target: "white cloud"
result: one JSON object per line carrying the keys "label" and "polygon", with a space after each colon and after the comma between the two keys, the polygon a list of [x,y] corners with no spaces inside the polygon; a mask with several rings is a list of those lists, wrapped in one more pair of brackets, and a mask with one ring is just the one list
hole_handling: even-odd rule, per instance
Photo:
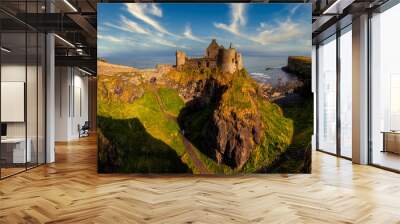
{"label": "white cloud", "polygon": [[288,41],[293,39],[297,37],[303,33],[299,24],[297,23],[292,22],[291,20],[288,20],[284,22],[279,22],[277,26],[274,27],[268,26],[264,23],[260,23],[260,27],[258,28],[259,32],[258,35],[254,36],[249,36],[249,39],[255,42],[259,43],[263,45],[282,42]]}
{"label": "white cloud", "polygon": [[298,4],[296,5],[292,8],[290,10],[290,16],[293,16],[301,5],[302,4]]}
{"label": "white cloud", "polygon": [[131,36],[134,38],[126,38],[120,41],[112,37],[113,34],[106,36],[99,35],[99,39],[101,39],[116,43],[124,41],[127,45],[140,46],[149,49],[157,46],[161,46],[173,48],[182,48],[187,49],[189,48],[181,44],[177,45],[175,41],[181,38],[185,38],[197,41],[203,42],[203,40],[193,34],[190,27],[187,27],[183,36],[178,35],[171,33],[158,22],[154,17],[162,17],[163,13],[160,7],[156,4],[131,4],[127,3],[125,6],[130,15],[141,21],[135,21],[123,16],[120,17],[120,21],[115,24],[109,22],[103,23],[103,26],[108,27],[122,31],[138,34]]}
{"label": "white cloud", "polygon": [[[144,35],[145,38],[140,41],[141,42],[136,44],[143,46],[144,47],[150,48],[154,47],[154,44],[163,45],[163,46],[172,47],[176,48],[178,46],[174,42],[164,39],[157,33],[154,35],[148,31],[144,32],[135,32],[131,29],[125,26],[120,26],[109,23],[104,23],[104,26],[106,26],[120,30],[126,32],[131,32],[138,33]],[[98,39],[101,39],[110,41],[115,43],[123,41],[129,45],[130,45],[135,42],[134,40],[130,39],[125,39],[120,41],[116,40],[119,39],[111,36],[105,36],[98,34]],[[148,37],[151,36],[151,38]]]}
{"label": "white cloud", "polygon": [[231,24],[228,25],[223,23],[214,23],[214,27],[222,29],[225,30],[237,35],[240,35],[239,29],[240,27],[245,25],[247,20],[245,14],[246,8],[246,4],[238,3],[232,3],[231,5],[230,3],[231,11]]}
{"label": "white cloud", "polygon": [[122,24],[123,24],[125,29],[131,31],[129,32],[134,32],[144,34],[149,34],[149,32],[145,29],[139,25],[135,22],[130,20],[123,16],[121,16]]}
{"label": "white cloud", "polygon": [[127,3],[125,4],[129,13],[133,16],[140,20],[149,25],[161,33],[170,35],[175,36],[175,35],[167,31],[164,27],[159,24],[160,23],[147,15],[147,13],[161,17],[162,13],[161,9],[156,6],[152,6],[150,10],[149,9],[146,4]]}
{"label": "white cloud", "polygon": [[155,38],[154,41],[159,44],[170,47],[175,47],[178,46],[174,43],[170,41],[163,39]]}
{"label": "white cloud", "polygon": [[127,29],[127,28],[120,25],[116,25],[108,22],[105,22],[103,25],[107,27],[108,27],[116,29],[127,32],[132,32],[132,30]]}
{"label": "white cloud", "polygon": [[255,34],[246,34],[241,30],[246,24],[247,19],[245,13],[246,13],[246,9],[244,4],[231,4],[231,22],[229,25],[222,23],[214,23],[214,27],[224,30],[233,34],[241,38],[249,40],[257,43],[262,45],[266,45],[270,44],[283,42],[291,40],[296,37],[297,37],[303,33],[300,24],[292,22],[290,18],[296,12],[300,5],[293,7],[289,12],[287,20],[283,22],[279,22],[275,25],[272,25],[265,22],[261,22],[259,27],[256,29],[257,33]]}
{"label": "white cloud", "polygon": [[106,36],[98,34],[97,37],[99,39],[108,41],[116,43],[120,43],[124,42],[124,39],[119,38],[111,36],[105,35]]}
{"label": "white cloud", "polygon": [[159,8],[157,4],[150,4],[150,7],[149,12],[154,15],[160,17],[162,17],[163,13],[162,15],[162,10]]}
{"label": "white cloud", "polygon": [[191,26],[189,25],[188,24],[185,28],[185,30],[183,34],[184,37],[188,39],[200,42],[206,42],[206,41],[198,37],[193,35],[192,32]]}
{"label": "white cloud", "polygon": [[154,45],[154,42],[161,45],[169,47],[175,48],[190,49],[184,45],[179,45],[179,46],[175,43],[172,41],[171,41],[164,39],[158,38],[154,38],[154,39],[150,41],[152,42],[147,44],[152,45]]}

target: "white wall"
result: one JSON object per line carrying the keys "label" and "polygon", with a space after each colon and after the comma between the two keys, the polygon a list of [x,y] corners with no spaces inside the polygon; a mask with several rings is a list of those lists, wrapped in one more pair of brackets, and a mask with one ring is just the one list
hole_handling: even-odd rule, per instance
{"label": "white wall", "polygon": [[[25,64],[21,65],[17,64],[3,64],[1,67],[1,81],[12,81],[25,82],[25,75],[26,73],[25,68],[26,70]],[[7,137],[25,137],[25,123],[23,122],[18,122],[14,123],[7,123]],[[1,110],[5,110],[8,108],[1,108]]]}
{"label": "white wall", "polygon": [[[37,81],[31,78],[31,74],[36,74],[36,66],[28,66],[27,69],[23,63],[23,65],[19,64],[3,64],[1,67],[1,82],[26,82],[25,78],[26,74],[26,68],[27,70],[28,74],[28,78],[27,99],[27,107],[31,107],[31,110],[27,109],[27,116],[28,122],[33,122],[33,124],[28,123],[28,129],[31,127],[36,131],[36,126],[37,114],[32,112],[32,107],[36,112],[37,101],[36,96],[36,83]],[[8,137],[25,137],[25,122],[7,122],[7,131]],[[7,108],[0,108],[3,110],[7,110]],[[28,131],[28,138],[30,132]]]}
{"label": "white wall", "polygon": [[83,125],[85,121],[88,121],[88,78],[81,72],[78,69],[70,67],[56,67],[55,100],[55,141],[68,141],[79,138],[78,125]]}
{"label": "white wall", "polygon": [[70,82],[69,69],[66,67],[56,67],[55,70],[55,141],[67,141],[68,139],[69,126],[68,122],[69,112],[69,105],[68,101],[70,100],[68,95]]}
{"label": "white wall", "polygon": [[[45,123],[43,109],[44,111],[44,92],[43,85],[44,87],[43,79],[44,75],[40,66],[32,65],[25,66],[25,63],[4,63],[1,67],[1,82],[24,82],[26,85],[26,109],[24,105],[19,112],[26,113],[27,117],[26,121],[18,122],[5,122],[7,125],[7,138],[25,138],[25,134],[29,140],[32,158],[31,162],[36,162],[37,157],[39,159],[38,163],[44,163],[44,152],[45,148],[44,135],[45,134],[44,127]],[[1,110],[11,110],[11,108],[1,108]],[[20,93],[24,95],[24,92]],[[1,97],[7,97],[6,95]]]}

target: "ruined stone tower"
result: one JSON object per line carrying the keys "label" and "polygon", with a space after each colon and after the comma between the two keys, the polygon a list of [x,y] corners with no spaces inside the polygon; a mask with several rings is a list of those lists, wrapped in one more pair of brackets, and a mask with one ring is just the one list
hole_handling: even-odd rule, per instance
{"label": "ruined stone tower", "polygon": [[236,61],[236,50],[232,48],[230,48],[226,49],[222,46],[219,51],[219,57],[217,63],[217,64],[220,68],[222,72],[226,73],[226,72],[230,73],[234,73],[235,72],[237,68],[235,63]]}
{"label": "ruined stone tower", "polygon": [[206,50],[206,55],[204,55],[208,58],[216,59],[218,55],[219,48],[220,48],[216,41],[216,39],[212,39],[212,41]]}
{"label": "ruined stone tower", "polygon": [[242,56],[240,53],[236,52],[236,58],[237,68],[239,71],[243,69],[243,65]]}
{"label": "ruined stone tower", "polygon": [[176,51],[176,67],[179,68],[183,66],[186,62],[186,56],[185,52],[181,51]]}
{"label": "ruined stone tower", "polygon": [[244,68],[243,67],[242,57],[240,53],[237,52],[235,48],[232,47],[232,44],[230,44],[230,48],[226,49],[221,45],[220,49],[219,50],[217,64],[221,69],[222,72],[234,73],[235,71],[239,71]]}
{"label": "ruined stone tower", "polygon": [[218,69],[225,73],[234,73],[243,69],[243,60],[241,54],[237,52],[235,48],[233,48],[231,43],[229,48],[225,49],[223,45],[219,46],[214,38],[207,48],[205,52],[205,57],[199,58],[188,58],[184,51],[176,51],[176,68],[179,70],[183,68],[183,66],[191,68],[200,69]]}

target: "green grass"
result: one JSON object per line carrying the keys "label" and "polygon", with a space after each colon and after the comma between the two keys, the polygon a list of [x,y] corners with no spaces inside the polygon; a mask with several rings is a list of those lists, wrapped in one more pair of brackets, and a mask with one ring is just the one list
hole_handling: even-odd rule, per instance
{"label": "green grass", "polygon": [[110,117],[114,119],[123,119],[136,118],[140,120],[147,131],[154,137],[164,142],[172,148],[181,156],[185,151],[183,142],[177,137],[179,133],[179,127],[177,123],[165,117],[158,104],[157,99],[153,92],[147,90],[142,97],[130,104],[115,102],[105,102],[101,100],[98,103],[98,116]]}
{"label": "green grass", "polygon": [[166,108],[166,109],[168,112],[176,117],[178,116],[180,111],[185,105],[183,101],[179,96],[175,90],[168,88],[159,88],[158,91],[158,93]]}
{"label": "green grass", "polygon": [[311,137],[313,133],[313,101],[312,97],[310,97],[305,99],[305,101],[297,104],[288,105],[282,106],[283,111],[285,116],[293,120],[294,126],[294,135],[293,140],[291,144],[291,147],[303,148],[308,147],[311,143]]}
{"label": "green grass", "polygon": [[[170,78],[183,84],[194,80],[210,78],[212,76],[224,85],[229,85],[229,89],[224,93],[219,104],[211,104],[202,109],[190,112],[186,118],[190,121],[190,126],[185,132],[191,133],[190,138],[191,142],[198,148],[204,140],[205,132],[208,131],[204,126],[213,115],[215,109],[219,107],[224,116],[229,116],[233,113],[244,122],[248,122],[247,117],[256,116],[261,116],[264,129],[264,134],[260,144],[252,151],[249,159],[241,170],[235,170],[225,165],[219,165],[211,155],[206,155],[204,150],[194,149],[200,159],[211,172],[220,174],[249,173],[256,172],[265,167],[269,166],[285,152],[293,139],[292,145],[301,143],[312,131],[312,125],[310,130],[307,123],[302,124],[296,120],[307,119],[306,115],[302,117],[298,115],[301,109],[291,108],[286,108],[285,115],[278,105],[265,101],[258,96],[256,83],[244,71],[228,77],[218,73],[212,75],[208,70],[197,76],[196,71],[189,71],[179,72],[175,71],[169,74]],[[178,168],[196,173],[200,173],[186,151],[180,135],[180,128],[177,122],[164,114],[157,102],[157,93],[167,113],[173,116],[178,117],[185,105],[175,89],[160,87],[154,91],[153,87],[142,85],[134,87],[144,89],[144,95],[130,103],[118,100],[111,92],[114,81],[105,85],[108,90],[108,94],[105,98],[100,94],[98,98],[98,116],[103,118],[126,122],[126,124],[119,123],[126,135],[122,132],[114,131],[116,135],[108,132],[103,133],[105,137],[104,146],[108,140],[117,143],[118,147],[134,155],[138,153],[128,148],[124,148],[123,144],[134,145],[134,139],[143,143],[139,148],[153,149],[143,154],[139,153],[143,161],[143,165],[134,159],[129,162],[135,165],[128,167],[135,172],[139,170],[145,172],[144,166],[150,166],[153,171],[158,169],[156,163],[163,164],[168,167],[174,167],[167,161],[176,161],[174,156],[167,151],[173,151],[185,167]],[[161,151],[160,155],[167,152],[167,160],[164,164],[157,155],[149,152],[157,152],[157,146]],[[141,132],[132,132],[132,129],[136,130],[132,119],[136,119],[144,127]],[[124,96],[128,97],[133,89],[125,88]],[[107,159],[107,155],[99,153],[99,158]],[[113,129],[108,125],[106,121],[102,128]],[[150,155],[156,156],[154,160],[147,156]],[[99,86],[99,94],[101,91],[102,86]]]}
{"label": "green grass", "polygon": [[273,166],[268,169],[268,172],[283,173],[299,173],[310,172],[310,168],[311,161],[310,154],[309,150],[311,150],[311,139],[313,131],[313,97],[307,97],[302,100],[298,102],[289,104],[284,104],[281,106],[285,116],[293,120],[294,126],[294,132],[292,141],[289,147],[285,153],[281,155],[279,159]]}
{"label": "green grass", "polygon": [[253,107],[250,92],[255,89],[255,87],[249,78],[239,73],[236,78],[232,80],[231,86],[224,94],[223,99],[225,106],[239,110],[247,109]]}
{"label": "green grass", "polygon": [[[162,142],[171,149],[174,150],[184,164],[194,173],[199,173],[199,170],[195,166],[186,152],[182,139],[179,136],[180,129],[178,123],[165,117],[158,104],[156,96],[151,90],[147,89],[144,95],[140,98],[136,100],[131,104],[124,103],[99,99],[98,106],[98,116],[103,117],[110,118],[114,120],[128,120],[134,118],[141,122],[149,135]],[[167,88],[158,88],[158,93],[168,112],[172,114],[177,115],[184,106],[183,102],[175,90]],[[210,171],[217,173],[230,173],[229,167],[219,165],[214,161],[203,154],[198,150],[194,148],[199,157]],[[118,132],[115,133],[120,133],[119,137],[114,135],[113,142],[118,142],[118,139],[125,139],[125,134]],[[130,166],[125,169],[135,169],[131,172],[143,171],[144,169]],[[151,162],[148,158],[144,164],[151,164]],[[104,119],[98,121],[101,123],[105,123]],[[152,161],[161,163],[159,164],[165,164],[157,160]],[[120,129],[128,132],[129,136],[129,131],[125,129]],[[135,139],[131,135],[131,139]],[[121,143],[118,147],[122,147]],[[110,130],[110,127],[105,128]]]}
{"label": "green grass", "polygon": [[136,118],[126,119],[115,119],[107,117],[98,116],[99,134],[99,167],[99,172],[115,172],[128,173],[132,172],[141,173],[158,173],[191,172],[187,165],[181,161],[180,157],[176,151],[162,141],[154,137],[147,132],[140,120]]}
{"label": "green grass", "polygon": [[[247,173],[256,172],[265,167],[272,165],[275,160],[286,150],[290,143],[293,135],[293,123],[291,119],[285,118],[282,111],[278,105],[266,101],[257,95],[257,86],[253,79],[250,78],[246,71],[241,71],[232,75],[228,90],[223,93],[221,100],[218,104],[210,104],[203,108],[192,111],[184,111],[181,122],[185,128],[185,132],[192,143],[208,156],[204,156],[203,160],[209,168],[217,173],[224,173],[229,174],[242,172]],[[241,170],[233,169],[228,166],[220,165],[215,162],[214,152],[208,148],[204,142],[208,140],[207,134],[209,127],[207,126],[212,119],[215,110],[216,110],[227,120],[231,119],[233,113],[240,122],[250,124],[255,121],[251,117],[261,116],[261,120],[264,128],[264,135],[259,145],[252,151],[249,159]]]}
{"label": "green grass", "polygon": [[293,121],[290,119],[284,117],[282,112],[279,106],[275,104],[267,102],[261,99],[258,99],[259,109],[265,128],[264,137],[261,144],[252,152],[249,159],[246,163],[243,168],[243,173],[251,173],[256,172],[263,168],[271,165],[281,154],[285,152],[289,145],[292,139],[293,133]]}

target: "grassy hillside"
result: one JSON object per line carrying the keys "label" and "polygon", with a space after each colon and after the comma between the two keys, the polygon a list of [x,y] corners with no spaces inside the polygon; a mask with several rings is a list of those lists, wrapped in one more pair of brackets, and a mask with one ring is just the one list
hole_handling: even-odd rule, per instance
{"label": "grassy hillside", "polygon": [[[259,96],[257,83],[244,71],[234,74],[224,74],[207,70],[198,71],[187,69],[180,71],[173,70],[163,77],[167,84],[152,84],[145,82],[139,71],[135,70],[126,71],[120,66],[118,72],[114,74],[110,73],[99,76],[98,85],[99,163],[105,172],[148,172],[159,173],[163,172],[176,173],[188,172],[201,173],[193,155],[212,173],[223,173],[228,174],[257,172],[262,168],[270,166],[281,154],[285,152],[291,142],[293,134],[293,119],[286,118],[278,105],[266,101]],[[234,125],[237,120],[241,126],[250,127],[250,135],[259,135],[259,140],[250,139],[250,145],[256,146],[251,151],[249,158],[243,166],[235,169],[223,164],[218,164],[216,158],[209,153],[202,143],[209,141],[207,137],[210,133],[209,124],[215,114],[225,122],[230,122]],[[200,81],[204,82],[211,79],[215,81],[215,85],[223,86],[223,90],[217,100],[208,100],[206,105],[188,113],[187,121],[188,127],[185,131],[185,135],[193,145],[194,154],[189,155],[177,119],[187,107],[178,93],[180,89],[176,89],[176,85],[189,89],[192,84]]]}
{"label": "grassy hillside", "polygon": [[[253,79],[244,71],[232,75],[226,76],[217,73],[207,77],[217,79],[219,82],[222,78],[222,85],[227,85],[228,87],[221,97],[220,101],[216,103],[212,102],[203,108],[185,113],[185,130],[188,134],[188,138],[204,153],[210,158],[215,159],[212,151],[203,143],[210,140],[207,134],[210,130],[210,126],[209,122],[216,113],[228,120],[234,117],[246,125],[252,126],[255,119],[253,118],[260,116],[264,130],[261,141],[252,152],[249,159],[243,168],[233,170],[234,173],[243,172],[248,173],[255,172],[263,167],[271,165],[287,148],[291,141],[293,133],[293,124],[292,120],[285,118],[281,109],[275,104],[266,101],[259,96],[257,90],[257,85]],[[189,82],[193,82],[190,75],[185,71],[181,72],[181,78],[179,78],[179,72],[175,71],[173,75],[176,80]]]}
{"label": "grassy hillside", "polygon": [[[117,171],[119,172],[136,172],[175,173],[188,172],[199,173],[190,157],[186,153],[184,144],[180,136],[180,128],[176,121],[167,116],[176,117],[185,104],[179,96],[176,90],[170,88],[157,86],[155,88],[149,85],[143,84],[140,87],[144,89],[144,95],[130,104],[116,100],[108,100],[99,95],[98,104],[98,115],[99,131],[108,143],[112,142],[114,149],[119,151],[117,158],[112,159],[120,162],[124,168]],[[209,170],[215,173],[228,173],[233,172],[227,167],[219,165],[205,156],[199,151],[195,149],[201,160],[205,163]],[[99,150],[99,167],[110,167],[107,163],[111,163],[112,161],[107,160],[107,155],[112,153],[106,144],[102,144],[99,148],[104,150]],[[163,112],[157,100],[157,95],[160,97],[168,115]],[[144,128],[139,131],[133,131],[129,129],[134,129],[139,123]],[[179,158],[178,166],[172,166],[172,162],[176,162],[176,157]],[[145,156],[141,156],[142,150],[149,151]],[[163,171],[159,170],[164,166],[167,168]],[[155,157],[149,160],[148,156]],[[135,163],[142,161],[141,165]],[[163,157],[166,161],[161,161]],[[105,164],[100,162],[105,160]],[[146,165],[149,169],[145,170]],[[113,170],[109,168],[108,171]]]}
{"label": "grassy hillside", "polygon": [[294,126],[294,133],[292,141],[287,151],[276,161],[274,165],[267,170],[268,172],[285,173],[311,173],[311,140],[313,132],[313,97],[306,97],[295,103],[287,104],[281,104],[285,116],[293,120]]}
{"label": "grassy hillside", "polygon": [[[141,122],[138,118],[120,119],[113,119],[109,117],[98,116],[98,121],[101,132],[99,134],[99,172],[124,172],[129,173],[133,172],[140,173],[182,173],[191,172],[187,165],[181,161],[180,157],[175,150],[165,143],[149,134]],[[106,144],[111,141],[113,144]]]}
{"label": "grassy hillside", "polygon": [[[158,104],[155,94],[147,89],[142,97],[129,104],[121,102],[103,100],[101,97],[98,101],[98,116],[118,120],[131,119],[136,118],[142,123],[145,130],[155,138],[161,140],[177,153],[178,156],[182,156],[185,152],[183,143],[178,137],[179,131],[179,127],[176,122],[165,117]],[[170,104],[170,111],[179,111],[178,106],[182,106],[183,102],[176,104]],[[103,133],[109,130],[101,126],[101,120],[99,120],[99,127]],[[136,156],[133,153],[132,156]]]}

